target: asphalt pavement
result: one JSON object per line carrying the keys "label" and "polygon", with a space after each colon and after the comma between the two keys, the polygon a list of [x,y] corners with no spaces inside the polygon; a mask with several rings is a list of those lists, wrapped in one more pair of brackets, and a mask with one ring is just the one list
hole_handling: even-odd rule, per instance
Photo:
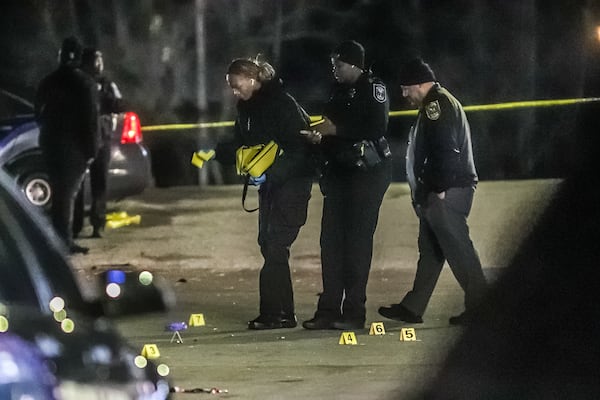
{"label": "asphalt pavement", "polygon": [[[411,287],[417,256],[416,241],[418,222],[411,208],[406,184],[396,183],[388,190],[381,210],[368,289],[366,329],[346,333],[346,343],[340,344],[341,330],[307,331],[300,327],[301,321],[312,317],[321,288],[319,254],[319,230],[322,201],[317,185],[313,189],[308,221],[290,252],[299,328],[250,332],[245,323],[257,316],[258,297],[257,284],[261,260],[256,241],[256,215],[241,210],[241,186],[151,188],[140,196],[110,204],[111,210],[140,216],[140,223],[106,231],[102,239],[81,238],[80,243],[90,247],[90,254],[73,256],[72,260],[82,284],[90,294],[94,291],[93,280],[98,273],[113,266],[136,270],[149,270],[175,295],[176,305],[165,314],[134,316],[115,321],[123,335],[141,351],[146,344],[155,344],[161,354],[157,361],[168,365],[174,386],[198,392],[175,393],[174,399],[196,399],[214,397],[242,399],[387,399],[414,398],[430,385],[453,346],[461,337],[465,328],[449,326],[448,318],[462,311],[462,292],[448,268],[444,269],[422,324],[405,324],[380,317],[376,311],[379,306],[398,302]],[[480,182],[469,222],[473,241],[479,252],[486,275],[492,283],[500,276],[559,186],[558,180]],[[179,344],[164,327],[171,322],[188,321],[192,314],[202,314],[205,326],[191,326],[180,332],[183,341]],[[401,340],[402,328],[414,328],[415,340]],[[205,393],[204,389],[222,389],[220,394]]]}

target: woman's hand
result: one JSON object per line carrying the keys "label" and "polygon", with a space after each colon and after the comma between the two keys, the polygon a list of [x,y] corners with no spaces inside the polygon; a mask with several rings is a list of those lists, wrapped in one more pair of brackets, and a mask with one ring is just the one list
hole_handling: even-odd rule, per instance
{"label": "woman's hand", "polygon": [[322,119],[315,122],[311,123],[311,127],[319,126],[319,130],[301,130],[300,133],[306,136],[309,142],[315,144],[320,144],[323,136],[332,136],[336,135],[336,126],[327,117],[323,117]]}
{"label": "woman's hand", "polygon": [[322,135],[319,131],[313,130],[302,130],[301,129],[300,134],[305,136],[310,143],[315,144],[320,144],[322,139]]}

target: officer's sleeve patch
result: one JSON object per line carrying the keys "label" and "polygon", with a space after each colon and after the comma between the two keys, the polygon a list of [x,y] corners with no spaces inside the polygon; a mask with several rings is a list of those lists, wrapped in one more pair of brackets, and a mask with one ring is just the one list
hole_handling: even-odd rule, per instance
{"label": "officer's sleeve patch", "polygon": [[376,101],[380,103],[384,103],[387,99],[387,94],[385,85],[384,85],[380,83],[374,83],[373,86],[373,96]]}
{"label": "officer's sleeve patch", "polygon": [[425,107],[426,114],[429,120],[434,120],[434,121],[439,119],[441,115],[441,110],[439,102],[436,100],[427,104]]}

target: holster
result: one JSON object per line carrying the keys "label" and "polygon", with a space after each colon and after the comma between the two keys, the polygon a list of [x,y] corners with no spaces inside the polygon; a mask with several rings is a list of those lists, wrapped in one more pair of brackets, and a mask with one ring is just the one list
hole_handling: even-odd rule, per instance
{"label": "holster", "polygon": [[363,170],[367,170],[377,166],[385,159],[391,157],[391,152],[386,138],[383,136],[376,140],[364,140],[353,143],[350,148],[340,152],[338,155],[337,160],[341,165],[352,168],[357,168]]}

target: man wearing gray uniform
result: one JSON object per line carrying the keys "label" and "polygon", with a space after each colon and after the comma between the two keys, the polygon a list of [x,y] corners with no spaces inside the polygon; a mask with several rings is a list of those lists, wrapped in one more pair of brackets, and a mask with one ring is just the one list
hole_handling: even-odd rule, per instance
{"label": "man wearing gray uniform", "polygon": [[478,180],[473,157],[470,129],[464,110],[458,100],[437,82],[434,73],[429,66],[420,59],[415,59],[405,65],[401,72],[400,80],[403,95],[413,105],[419,108],[417,119],[410,132],[406,159],[407,179],[411,190],[413,205],[420,222],[418,241],[419,259],[413,287],[399,304],[379,308],[379,313],[386,318],[413,323],[420,323],[446,260],[460,285],[465,292],[465,312],[449,319],[451,324],[461,325],[473,322],[475,309],[485,291],[486,283],[479,258],[470,238],[467,218],[470,212],[476,185]]}

